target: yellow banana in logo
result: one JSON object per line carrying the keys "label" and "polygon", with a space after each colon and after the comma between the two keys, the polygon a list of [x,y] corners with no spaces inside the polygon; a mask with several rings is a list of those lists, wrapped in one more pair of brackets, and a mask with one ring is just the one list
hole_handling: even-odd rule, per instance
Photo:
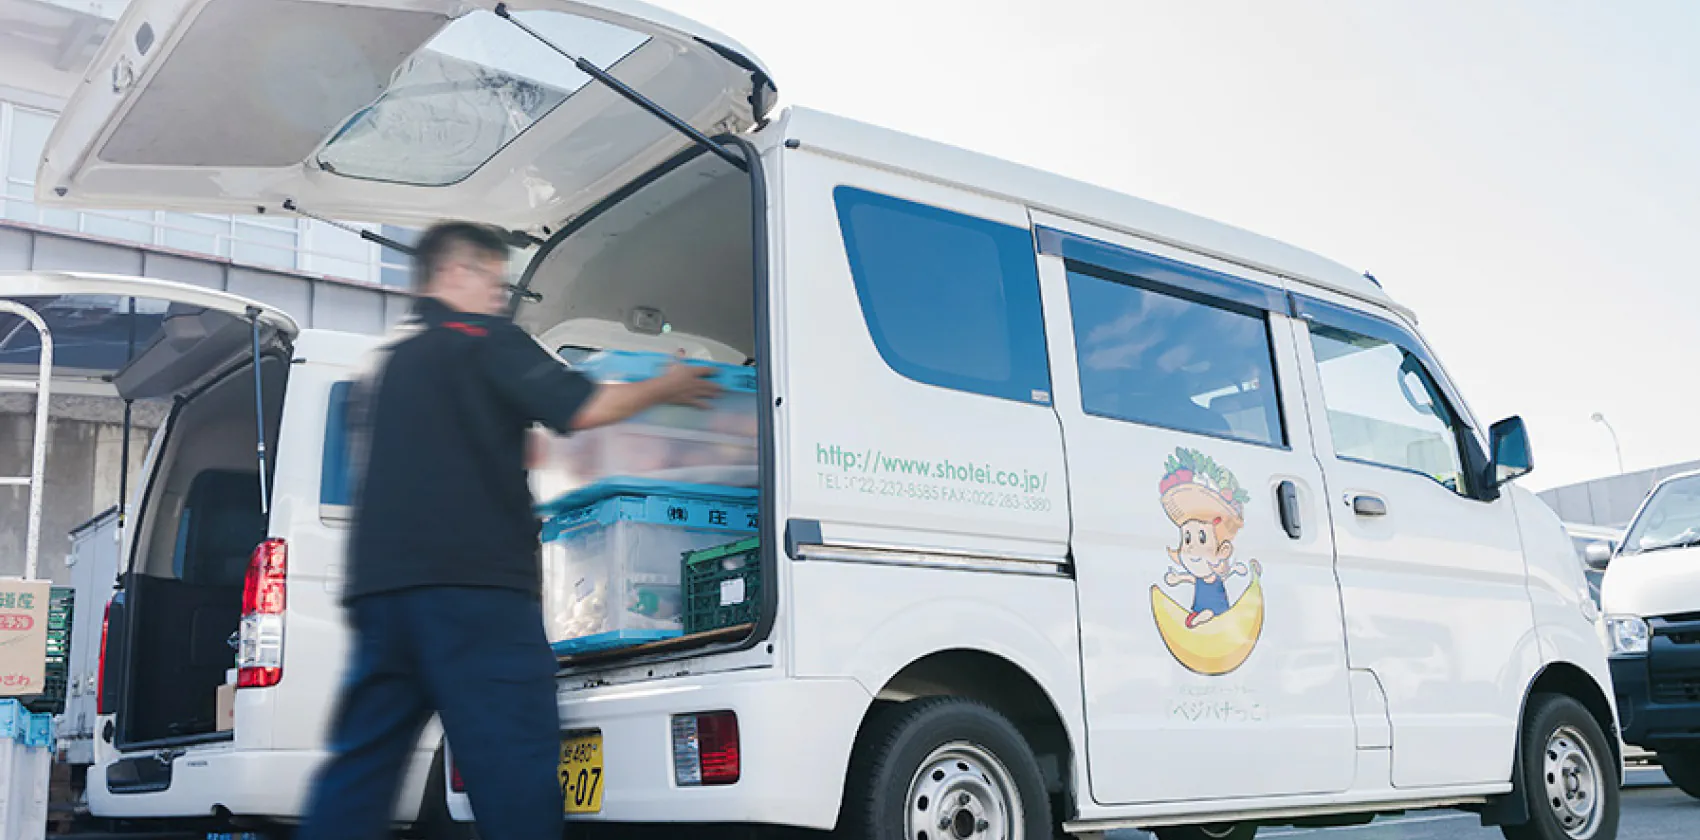
{"label": "yellow banana in logo", "polygon": [[1188,627],[1189,610],[1165,594],[1156,586],[1151,587],[1152,608],[1157,626],[1166,646],[1179,663],[1195,673],[1212,676],[1230,673],[1246,661],[1259,640],[1264,617],[1264,602],[1260,576],[1254,575],[1250,584],[1229,610],[1193,627]]}

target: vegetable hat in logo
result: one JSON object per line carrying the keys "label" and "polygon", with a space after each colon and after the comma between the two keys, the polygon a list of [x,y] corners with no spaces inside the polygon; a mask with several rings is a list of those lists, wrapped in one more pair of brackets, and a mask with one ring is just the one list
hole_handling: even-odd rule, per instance
{"label": "vegetable hat in logo", "polygon": [[1214,525],[1221,539],[1232,540],[1244,525],[1244,506],[1250,497],[1231,472],[1217,464],[1207,456],[1193,450],[1178,447],[1165,463],[1165,474],[1159,485],[1162,507],[1176,526],[1189,521],[1205,522]]}

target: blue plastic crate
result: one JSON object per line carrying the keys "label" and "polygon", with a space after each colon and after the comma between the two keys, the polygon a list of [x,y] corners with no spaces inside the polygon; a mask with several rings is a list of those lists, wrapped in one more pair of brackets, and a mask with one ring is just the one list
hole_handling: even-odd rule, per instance
{"label": "blue plastic crate", "polygon": [[599,482],[539,507],[543,518],[545,613],[554,650],[564,656],[652,642],[683,634],[682,556],[685,552],[714,546],[757,532],[757,490],[639,480]]}
{"label": "blue plastic crate", "polygon": [[54,744],[53,734],[52,716],[48,714],[30,712],[18,699],[0,699],[0,740],[11,740],[29,747],[48,747]]}
{"label": "blue plastic crate", "polygon": [[613,382],[635,382],[655,377],[676,361],[707,367],[713,371],[711,377],[728,391],[754,393],[757,389],[756,368],[749,366],[728,364],[695,359],[682,359],[663,353],[605,350],[584,359],[573,367],[595,380]]}

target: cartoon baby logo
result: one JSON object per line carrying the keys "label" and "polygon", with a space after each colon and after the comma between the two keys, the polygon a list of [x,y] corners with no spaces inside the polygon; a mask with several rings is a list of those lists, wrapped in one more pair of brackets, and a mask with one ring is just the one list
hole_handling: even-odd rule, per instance
{"label": "cartoon baby logo", "polygon": [[[1165,644],[1177,661],[1190,670],[1203,675],[1229,674],[1246,661],[1259,640],[1264,614],[1260,564],[1254,559],[1247,563],[1234,560],[1235,540],[1244,524],[1244,505],[1251,499],[1232,473],[1197,451],[1179,448],[1168,458],[1159,488],[1163,509],[1178,529],[1176,546],[1167,551],[1174,567],[1165,574],[1164,585],[1173,588],[1191,584],[1191,609],[1186,608],[1153,584],[1151,594],[1154,619]],[[1237,600],[1229,601],[1228,582],[1238,575],[1249,579]]]}

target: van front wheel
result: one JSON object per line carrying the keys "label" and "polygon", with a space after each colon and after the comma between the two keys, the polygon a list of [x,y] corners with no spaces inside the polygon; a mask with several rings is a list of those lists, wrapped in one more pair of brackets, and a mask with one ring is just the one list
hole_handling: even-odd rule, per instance
{"label": "van front wheel", "polygon": [[857,840],[1049,840],[1053,830],[1049,799],[1035,756],[1024,738],[1008,720],[986,705],[956,698],[933,698],[909,702],[876,712],[861,737],[850,765],[840,835]]}
{"label": "van front wheel", "polygon": [[1530,809],[1530,821],[1522,825],[1501,827],[1508,840],[1615,840],[1618,831],[1620,796],[1618,775],[1610,758],[1613,753],[1598,722],[1579,701],[1564,695],[1539,695],[1530,701],[1521,735],[1521,788]]}

